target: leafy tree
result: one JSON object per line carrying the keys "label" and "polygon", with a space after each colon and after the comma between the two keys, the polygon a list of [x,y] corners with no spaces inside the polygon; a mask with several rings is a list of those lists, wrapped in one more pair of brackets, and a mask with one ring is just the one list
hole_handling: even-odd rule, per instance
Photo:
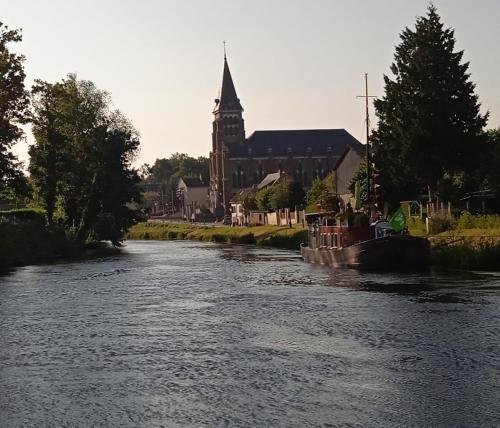
{"label": "leafy tree", "polygon": [[255,199],[256,201],[257,207],[261,210],[269,211],[271,208],[270,198],[271,198],[273,191],[272,187],[269,186],[264,188],[257,192]]}
{"label": "leafy tree", "polygon": [[338,211],[340,201],[336,192],[335,177],[334,172],[331,172],[324,180],[316,179],[312,184],[307,194],[307,211],[316,211],[316,205],[321,205],[322,210],[333,211]]}
{"label": "leafy tree", "polygon": [[32,131],[37,144],[29,147],[30,163],[29,170],[34,181],[36,193],[40,198],[45,209],[49,225],[52,224],[57,198],[57,185],[64,175],[64,162],[70,155],[69,145],[61,129],[62,123],[59,108],[65,97],[65,92],[62,84],[52,84],[38,80],[32,90],[33,113],[32,118]]}
{"label": "leafy tree", "polygon": [[257,209],[256,194],[257,192],[253,189],[249,189],[242,191],[240,195],[240,202],[244,210],[246,215],[248,215],[249,211]]}
{"label": "leafy tree", "polygon": [[305,195],[303,190],[299,183],[286,181],[282,181],[271,187],[272,192],[270,196],[269,201],[271,208],[275,210],[281,209],[288,208],[292,210],[298,205],[303,205]]}
{"label": "leafy tree", "polygon": [[500,167],[499,169],[500,161],[500,128],[487,131],[486,135],[488,140],[487,149],[485,152],[485,159],[483,163],[483,170],[481,175],[484,179],[483,188],[487,188],[492,190],[495,196],[495,206],[497,210],[500,210]]}
{"label": "leafy tree", "polygon": [[270,187],[271,191],[270,195],[269,200],[270,207],[274,210],[282,209],[290,207],[292,202],[291,199],[291,193],[289,187],[289,183],[285,181],[281,181]]}
{"label": "leafy tree", "polygon": [[126,231],[138,218],[137,212],[128,203],[140,200],[138,172],[131,166],[139,147],[139,136],[128,120],[119,111],[110,111],[110,96],[88,81],[78,81],[74,75],[69,75],[67,79],[55,84],[38,81],[34,88],[33,129],[36,143],[30,147],[30,174],[39,198],[45,206],[50,223],[56,211],[60,220],[69,228],[73,229],[76,239],[83,242],[89,239],[108,240],[118,246]]}
{"label": "leafy tree", "polygon": [[289,208],[291,209],[295,209],[295,207],[303,207],[303,206],[305,202],[306,195],[300,183],[294,181],[290,181],[292,182],[289,182],[289,189],[291,194],[290,199],[290,204]]}
{"label": "leafy tree", "polygon": [[4,192],[14,194],[19,190],[26,189],[26,182],[21,171],[21,164],[11,151],[11,146],[21,139],[23,132],[20,125],[26,123],[29,104],[28,94],[25,88],[24,56],[15,54],[9,50],[9,44],[19,42],[23,39],[19,30],[11,30],[0,21],[0,194]]}
{"label": "leafy tree", "polygon": [[467,62],[462,62],[463,51],[455,51],[454,30],[444,29],[435,6],[430,6],[426,16],[417,18],[415,30],[407,28],[401,33],[401,43],[397,46],[391,70],[393,78],[384,75],[385,87],[385,96],[374,103],[379,122],[371,139],[376,167],[380,169],[382,185],[389,199],[395,201],[415,197],[422,193],[435,192],[446,173],[451,176],[458,173],[474,171],[478,164],[478,154],[484,146],[484,138],[481,134],[488,115],[481,115],[478,99],[474,92],[475,86],[469,79]]}

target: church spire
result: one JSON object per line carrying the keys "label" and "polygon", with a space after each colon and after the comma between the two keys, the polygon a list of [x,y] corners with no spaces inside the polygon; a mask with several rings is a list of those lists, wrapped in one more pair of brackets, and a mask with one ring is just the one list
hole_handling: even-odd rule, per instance
{"label": "church spire", "polygon": [[236,92],[232,78],[227,61],[226,53],[224,51],[224,66],[222,84],[221,92],[219,101],[216,109],[220,111],[244,111],[237,96]]}

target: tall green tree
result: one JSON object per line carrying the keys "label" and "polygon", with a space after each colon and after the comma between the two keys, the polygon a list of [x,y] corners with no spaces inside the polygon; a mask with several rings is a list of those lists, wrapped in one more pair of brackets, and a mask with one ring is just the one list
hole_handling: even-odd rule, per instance
{"label": "tall green tree", "polygon": [[29,98],[25,86],[24,56],[11,52],[9,48],[9,44],[22,42],[21,32],[17,30],[11,30],[0,21],[0,195],[5,192],[12,193],[27,185],[21,170],[21,164],[11,150],[12,146],[22,138],[23,134],[21,125],[26,123],[29,104]]}
{"label": "tall green tree", "polygon": [[435,7],[430,5],[426,16],[417,18],[415,29],[405,28],[401,34],[401,42],[396,48],[391,70],[393,77],[384,76],[385,86],[385,96],[374,103],[379,122],[371,140],[373,145],[374,161],[381,174],[380,180],[389,199],[396,201],[415,197],[420,194],[432,193],[439,189],[439,185],[445,175],[452,176],[458,173],[473,171],[478,165],[478,154],[482,149],[485,141],[481,131],[486,123],[488,115],[481,115],[479,101],[468,73],[469,63],[463,61],[463,51],[456,51],[453,29],[445,29]]}
{"label": "tall green tree", "polygon": [[323,210],[338,212],[340,200],[337,194],[336,187],[335,173],[331,172],[324,180],[316,179],[312,184],[306,196],[307,204],[306,211],[313,212],[317,210],[317,205],[320,205]]}
{"label": "tall green tree", "polygon": [[80,81],[72,74],[57,84],[38,81],[34,88],[33,128],[35,143],[30,149],[30,173],[37,194],[44,205],[50,222],[57,211],[58,220],[72,230],[76,239],[82,242],[90,239],[108,240],[118,246],[126,231],[138,218],[137,211],[131,208],[130,203],[140,199],[138,172],[131,166],[139,147],[139,137],[128,120],[119,112],[111,110],[110,96],[88,81]]}

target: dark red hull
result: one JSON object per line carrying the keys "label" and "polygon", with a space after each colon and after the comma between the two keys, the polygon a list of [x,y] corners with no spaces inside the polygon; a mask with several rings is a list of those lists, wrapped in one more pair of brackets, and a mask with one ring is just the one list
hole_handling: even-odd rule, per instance
{"label": "dark red hull", "polygon": [[306,246],[301,246],[301,253],[304,260],[311,263],[324,265],[336,268],[353,268],[365,270],[422,270],[428,267],[429,261],[430,245],[428,239],[407,235],[393,235],[365,241],[339,249],[327,248],[312,249]]}

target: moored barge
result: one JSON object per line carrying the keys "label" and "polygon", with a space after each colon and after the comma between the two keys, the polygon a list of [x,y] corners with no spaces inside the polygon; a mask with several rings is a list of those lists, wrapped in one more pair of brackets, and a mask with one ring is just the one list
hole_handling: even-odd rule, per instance
{"label": "moored barge", "polygon": [[426,238],[411,236],[406,231],[396,232],[388,221],[382,220],[370,223],[368,221],[351,224],[346,220],[331,218],[322,213],[306,214],[309,229],[308,238],[308,245],[301,245],[301,255],[306,262],[324,265],[334,268],[352,268],[366,270],[404,270],[409,271],[422,270],[428,267],[430,248],[429,242]]}

